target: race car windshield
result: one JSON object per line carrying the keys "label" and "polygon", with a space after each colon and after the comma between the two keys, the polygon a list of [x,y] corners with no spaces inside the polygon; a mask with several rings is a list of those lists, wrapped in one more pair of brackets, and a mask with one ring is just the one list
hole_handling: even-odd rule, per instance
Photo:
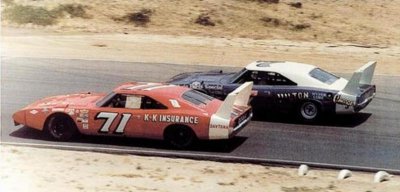
{"label": "race car windshield", "polygon": [[117,94],[115,92],[111,92],[108,94],[95,104],[97,105],[95,106],[102,107],[108,104],[108,103],[111,99],[112,98]]}
{"label": "race car windshield", "polygon": [[319,68],[315,68],[309,73],[311,77],[312,77],[322,82],[330,85],[339,79],[340,78],[330,73]]}
{"label": "race car windshield", "polygon": [[188,90],[190,91],[186,91],[182,96],[182,98],[191,103],[197,105],[203,104],[205,105],[210,101],[214,99],[214,98],[198,91],[192,90]]}
{"label": "race car windshield", "polygon": [[236,81],[246,70],[247,72],[246,68],[243,68],[243,69],[236,73],[230,78],[230,82],[233,82]]}

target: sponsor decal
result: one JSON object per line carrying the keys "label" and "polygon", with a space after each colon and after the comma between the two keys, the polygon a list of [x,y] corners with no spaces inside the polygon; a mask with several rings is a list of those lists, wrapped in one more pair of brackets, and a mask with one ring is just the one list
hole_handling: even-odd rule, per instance
{"label": "sponsor decal", "polygon": [[193,89],[202,89],[203,87],[203,85],[199,82],[196,81],[196,82],[191,83],[189,87]]}
{"label": "sponsor decal", "polygon": [[75,114],[75,109],[65,109],[65,112],[70,115],[71,115],[71,116]]}
{"label": "sponsor decal", "polygon": [[38,111],[36,110],[32,110],[28,113],[30,113],[34,115],[38,113]]}
{"label": "sponsor decal", "polygon": [[89,115],[89,111],[84,109],[80,110],[75,110],[79,112],[78,114],[79,114],[77,118],[76,119],[78,123],[88,123]]}
{"label": "sponsor decal", "polygon": [[277,94],[277,97],[280,98],[288,98],[303,99],[308,99],[309,97],[309,93],[307,92],[293,92],[291,93],[281,93]]}
{"label": "sponsor decal", "polygon": [[225,125],[217,124],[210,124],[210,128],[213,129],[229,129],[229,126]]}
{"label": "sponsor decal", "polygon": [[207,89],[222,90],[223,88],[223,86],[219,84],[209,84],[205,85],[206,90]]}
{"label": "sponsor decal", "polygon": [[336,95],[335,95],[333,99],[336,103],[350,106],[354,106],[355,104],[355,102],[346,98],[342,97],[342,95],[338,94]]}
{"label": "sponsor decal", "polygon": [[169,99],[169,100],[171,104],[174,108],[180,108],[181,107],[178,101],[174,99]]}
{"label": "sponsor decal", "polygon": [[325,93],[317,92],[313,92],[311,93],[312,97],[312,98],[320,100],[323,100],[326,95]]}
{"label": "sponsor decal", "polygon": [[196,124],[198,124],[198,117],[193,116],[177,115],[170,115],[152,114],[144,114],[144,116],[143,120],[147,122],[160,122],[177,123]]}
{"label": "sponsor decal", "polygon": [[237,121],[239,125],[245,121],[247,119],[248,115],[246,114],[247,115],[243,115],[239,117]]}
{"label": "sponsor decal", "polygon": [[89,129],[89,124],[88,123],[84,123],[83,125],[82,123],[82,128],[85,129]]}

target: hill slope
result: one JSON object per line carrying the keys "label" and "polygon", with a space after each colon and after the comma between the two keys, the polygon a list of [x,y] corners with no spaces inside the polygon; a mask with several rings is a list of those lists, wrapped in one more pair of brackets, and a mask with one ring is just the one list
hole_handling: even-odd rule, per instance
{"label": "hill slope", "polygon": [[[280,39],[325,42],[348,42],[362,44],[398,45],[400,41],[400,21],[397,16],[400,11],[400,0],[382,0],[348,1],[344,0],[326,1],[302,0],[300,9],[288,4],[294,1],[282,0],[278,3],[264,3],[260,0],[145,0],[115,0],[106,2],[99,0],[65,0],[61,1],[43,0],[38,1],[16,0],[8,0],[2,2],[2,25],[25,28],[39,28],[49,31],[64,32],[123,33],[148,33],[182,35],[194,35],[231,38],[242,37],[256,39]],[[41,7],[47,10],[55,10],[61,5],[74,5],[76,9],[64,9],[62,14],[58,14],[52,24],[44,26],[28,24],[18,24],[9,17],[10,9],[18,5]],[[83,11],[84,15],[74,15]]]}

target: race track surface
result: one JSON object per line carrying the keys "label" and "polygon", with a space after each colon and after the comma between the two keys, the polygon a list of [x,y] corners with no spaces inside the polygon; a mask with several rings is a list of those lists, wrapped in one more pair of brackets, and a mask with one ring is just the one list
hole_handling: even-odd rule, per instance
{"label": "race track surface", "polygon": [[52,141],[39,132],[22,126],[14,126],[11,116],[13,112],[36,100],[47,96],[83,92],[107,92],[120,83],[128,81],[163,81],[179,73],[193,71],[203,71],[219,69],[226,71],[236,71],[236,68],[163,64],[132,63],[101,61],[47,59],[21,58],[11,58],[3,57],[1,65],[1,142],[6,143],[30,144],[52,146],[56,146],[93,150],[97,149],[149,155],[153,153],[164,156],[176,156],[205,159],[221,159],[228,158],[245,161],[300,163],[305,162],[317,165],[325,165],[333,167],[348,167],[371,168],[371,170],[385,169],[400,174],[400,76],[374,76],[374,82],[377,86],[377,96],[368,107],[359,114],[336,116],[324,119],[322,123],[310,125],[299,123],[292,119],[279,115],[254,119],[235,139],[228,141],[206,141],[196,144],[192,149],[184,151],[177,151],[168,147],[161,141],[107,137],[92,137],[84,136],[71,142],[65,143]]}

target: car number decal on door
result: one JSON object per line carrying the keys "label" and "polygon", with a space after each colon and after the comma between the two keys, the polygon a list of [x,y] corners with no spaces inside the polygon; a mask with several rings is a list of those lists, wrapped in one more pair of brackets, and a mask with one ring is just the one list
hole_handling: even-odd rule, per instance
{"label": "car number decal on door", "polygon": [[[115,119],[118,115],[118,113],[110,112],[101,112],[96,115],[95,120],[102,119],[106,120],[105,121],[99,130],[100,133],[109,133],[110,126],[111,126]],[[127,113],[123,113],[120,115],[122,115],[121,119],[118,124],[117,128],[115,129],[114,134],[123,134],[125,128],[132,114]]]}

